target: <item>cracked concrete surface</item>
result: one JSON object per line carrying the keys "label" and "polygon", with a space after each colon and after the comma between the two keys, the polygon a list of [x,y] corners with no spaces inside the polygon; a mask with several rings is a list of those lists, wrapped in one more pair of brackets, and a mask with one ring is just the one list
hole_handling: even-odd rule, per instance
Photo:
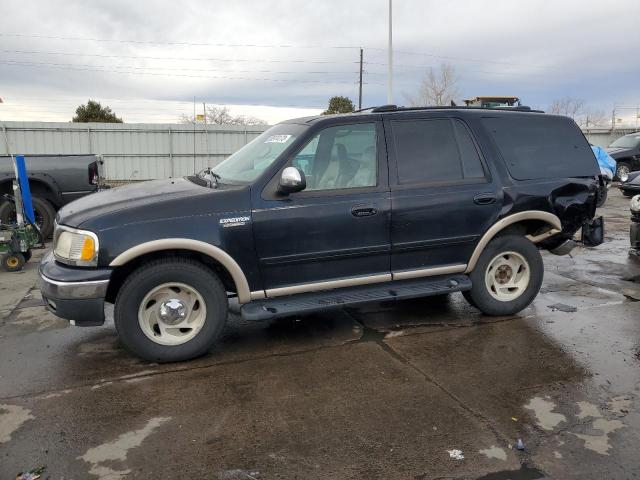
{"label": "cracked concrete surface", "polygon": [[[196,478],[228,479],[317,478],[469,479],[484,478],[626,479],[640,476],[637,446],[640,442],[640,305],[621,293],[634,285],[621,279],[635,268],[627,258],[628,203],[614,190],[603,213],[608,224],[607,243],[593,250],[577,249],[572,257],[545,256],[545,281],[538,299],[521,314],[506,318],[485,318],[456,295],[369,306],[265,323],[245,323],[232,313],[222,341],[205,357],[183,364],[158,365],[142,362],[121,349],[111,321],[99,328],[76,329],[48,314],[39,303],[34,259],[22,274],[0,274],[0,478],[15,478],[16,473],[45,464],[51,479]],[[517,438],[524,440],[524,451],[515,449]],[[563,312],[548,306],[558,304],[567,305]]]}

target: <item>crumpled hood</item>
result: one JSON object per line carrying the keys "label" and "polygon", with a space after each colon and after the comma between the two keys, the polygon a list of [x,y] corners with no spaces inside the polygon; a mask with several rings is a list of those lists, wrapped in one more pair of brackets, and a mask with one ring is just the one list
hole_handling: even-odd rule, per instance
{"label": "crumpled hood", "polygon": [[64,206],[57,214],[57,223],[77,227],[88,220],[123,211],[147,206],[154,208],[165,202],[185,197],[190,197],[209,194],[216,191],[195,184],[183,178],[147,181],[105,190],[83,197]]}

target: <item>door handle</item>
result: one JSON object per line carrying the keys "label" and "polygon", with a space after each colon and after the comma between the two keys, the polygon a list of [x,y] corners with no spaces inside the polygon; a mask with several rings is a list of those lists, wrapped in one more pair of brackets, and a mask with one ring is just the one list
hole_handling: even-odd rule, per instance
{"label": "door handle", "polygon": [[355,217],[361,217],[372,216],[377,214],[377,208],[373,205],[355,205],[351,210],[351,214]]}
{"label": "door handle", "polygon": [[482,193],[475,195],[473,198],[474,203],[478,205],[487,205],[495,203],[497,199],[497,196],[493,193]]}

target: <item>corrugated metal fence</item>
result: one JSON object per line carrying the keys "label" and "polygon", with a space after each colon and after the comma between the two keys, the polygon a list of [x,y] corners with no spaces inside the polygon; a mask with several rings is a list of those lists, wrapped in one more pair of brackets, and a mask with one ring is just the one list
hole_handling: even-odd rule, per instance
{"label": "corrugated metal fence", "polygon": [[583,130],[584,133],[589,142],[600,147],[606,147],[618,138],[636,131],[635,129],[617,129],[613,131],[610,129],[589,129]]}
{"label": "corrugated metal fence", "polygon": [[37,154],[101,154],[105,162],[105,176],[110,180],[134,180],[163,178],[187,175],[206,167],[216,165],[268,128],[263,126],[239,126],[172,124],[120,124],[86,123],[18,122],[4,122],[0,125],[6,132],[9,143],[9,152],[4,138],[0,138],[0,155],[8,153]]}

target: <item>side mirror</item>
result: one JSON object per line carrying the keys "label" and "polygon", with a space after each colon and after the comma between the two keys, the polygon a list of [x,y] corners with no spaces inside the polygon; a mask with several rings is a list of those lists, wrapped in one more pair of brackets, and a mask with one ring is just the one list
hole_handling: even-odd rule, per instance
{"label": "side mirror", "polygon": [[278,191],[283,194],[289,194],[304,190],[306,187],[306,179],[304,173],[298,168],[289,166],[282,171]]}

